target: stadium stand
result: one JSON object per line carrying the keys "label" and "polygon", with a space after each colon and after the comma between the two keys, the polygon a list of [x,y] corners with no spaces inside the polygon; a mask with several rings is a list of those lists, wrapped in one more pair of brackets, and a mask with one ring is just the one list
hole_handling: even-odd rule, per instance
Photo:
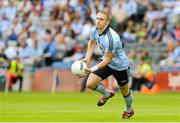
{"label": "stadium stand", "polygon": [[[19,57],[24,65],[24,72],[27,76],[24,78],[31,78],[32,74],[40,69],[48,66],[52,68],[56,68],[69,70],[73,61],[83,58],[86,45],[89,38],[89,29],[93,26],[96,19],[96,14],[98,10],[105,8],[112,14],[111,23],[111,27],[115,29],[119,34],[125,46],[125,49],[128,55],[132,52],[138,55],[139,48],[148,55],[149,62],[153,66],[156,72],[163,71],[180,71],[180,48],[179,44],[180,40],[180,1],[176,0],[121,0],[42,0],[0,0],[0,48],[5,56],[8,58],[6,62],[12,61],[15,57]],[[51,44],[46,41],[49,37],[52,43],[53,43],[54,49],[53,53],[46,53]],[[132,60],[132,64],[136,66],[139,58],[137,58],[142,56],[135,55],[136,59]],[[96,56],[100,55],[99,50],[95,50],[94,54],[95,54],[94,60],[96,60]],[[50,63],[47,64],[47,58],[52,58]],[[48,38],[47,34],[47,29],[50,35]]]}

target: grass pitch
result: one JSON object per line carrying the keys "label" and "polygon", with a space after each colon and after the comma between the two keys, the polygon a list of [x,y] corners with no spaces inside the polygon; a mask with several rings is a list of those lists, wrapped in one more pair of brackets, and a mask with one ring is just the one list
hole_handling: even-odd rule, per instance
{"label": "grass pitch", "polygon": [[133,94],[134,100],[134,105],[135,115],[131,119],[125,120],[120,118],[121,113],[123,110],[125,105],[123,99],[118,92],[114,97],[107,102],[105,106],[99,107],[96,106],[97,101],[99,98],[100,94],[92,92],[87,92],[85,93],[57,93],[54,95],[47,93],[7,93],[9,94],[0,93],[0,122],[10,121],[8,122],[16,121],[21,122],[34,122],[32,121],[40,122],[38,121],[45,122],[89,122],[180,122],[180,93],[164,93],[156,95],[151,95]]}

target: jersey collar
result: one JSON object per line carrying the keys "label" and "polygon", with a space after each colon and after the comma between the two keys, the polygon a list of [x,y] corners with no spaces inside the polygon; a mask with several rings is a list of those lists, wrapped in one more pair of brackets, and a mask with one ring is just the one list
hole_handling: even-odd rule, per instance
{"label": "jersey collar", "polygon": [[[109,30],[109,26],[107,26],[105,30],[100,34],[99,35],[99,36],[103,35],[107,35],[106,34]],[[98,30],[97,27],[96,29]]]}

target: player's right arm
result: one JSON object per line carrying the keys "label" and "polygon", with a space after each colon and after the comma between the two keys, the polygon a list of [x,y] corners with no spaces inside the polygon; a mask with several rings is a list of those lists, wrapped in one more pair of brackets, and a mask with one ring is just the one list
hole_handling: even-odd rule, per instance
{"label": "player's right arm", "polygon": [[92,57],[93,50],[96,44],[97,43],[93,40],[89,40],[87,47],[86,55],[85,58],[81,61],[83,61],[88,65],[89,65],[91,57]]}

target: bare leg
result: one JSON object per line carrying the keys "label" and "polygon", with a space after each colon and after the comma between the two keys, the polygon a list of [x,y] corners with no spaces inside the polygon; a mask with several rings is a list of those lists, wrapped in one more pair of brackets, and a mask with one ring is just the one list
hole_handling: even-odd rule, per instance
{"label": "bare leg", "polygon": [[87,81],[86,87],[88,87],[88,88],[101,93],[102,94],[106,97],[109,97],[110,94],[109,91],[107,91],[102,83],[99,83],[103,80],[101,78],[94,74],[90,74],[90,75]]}

